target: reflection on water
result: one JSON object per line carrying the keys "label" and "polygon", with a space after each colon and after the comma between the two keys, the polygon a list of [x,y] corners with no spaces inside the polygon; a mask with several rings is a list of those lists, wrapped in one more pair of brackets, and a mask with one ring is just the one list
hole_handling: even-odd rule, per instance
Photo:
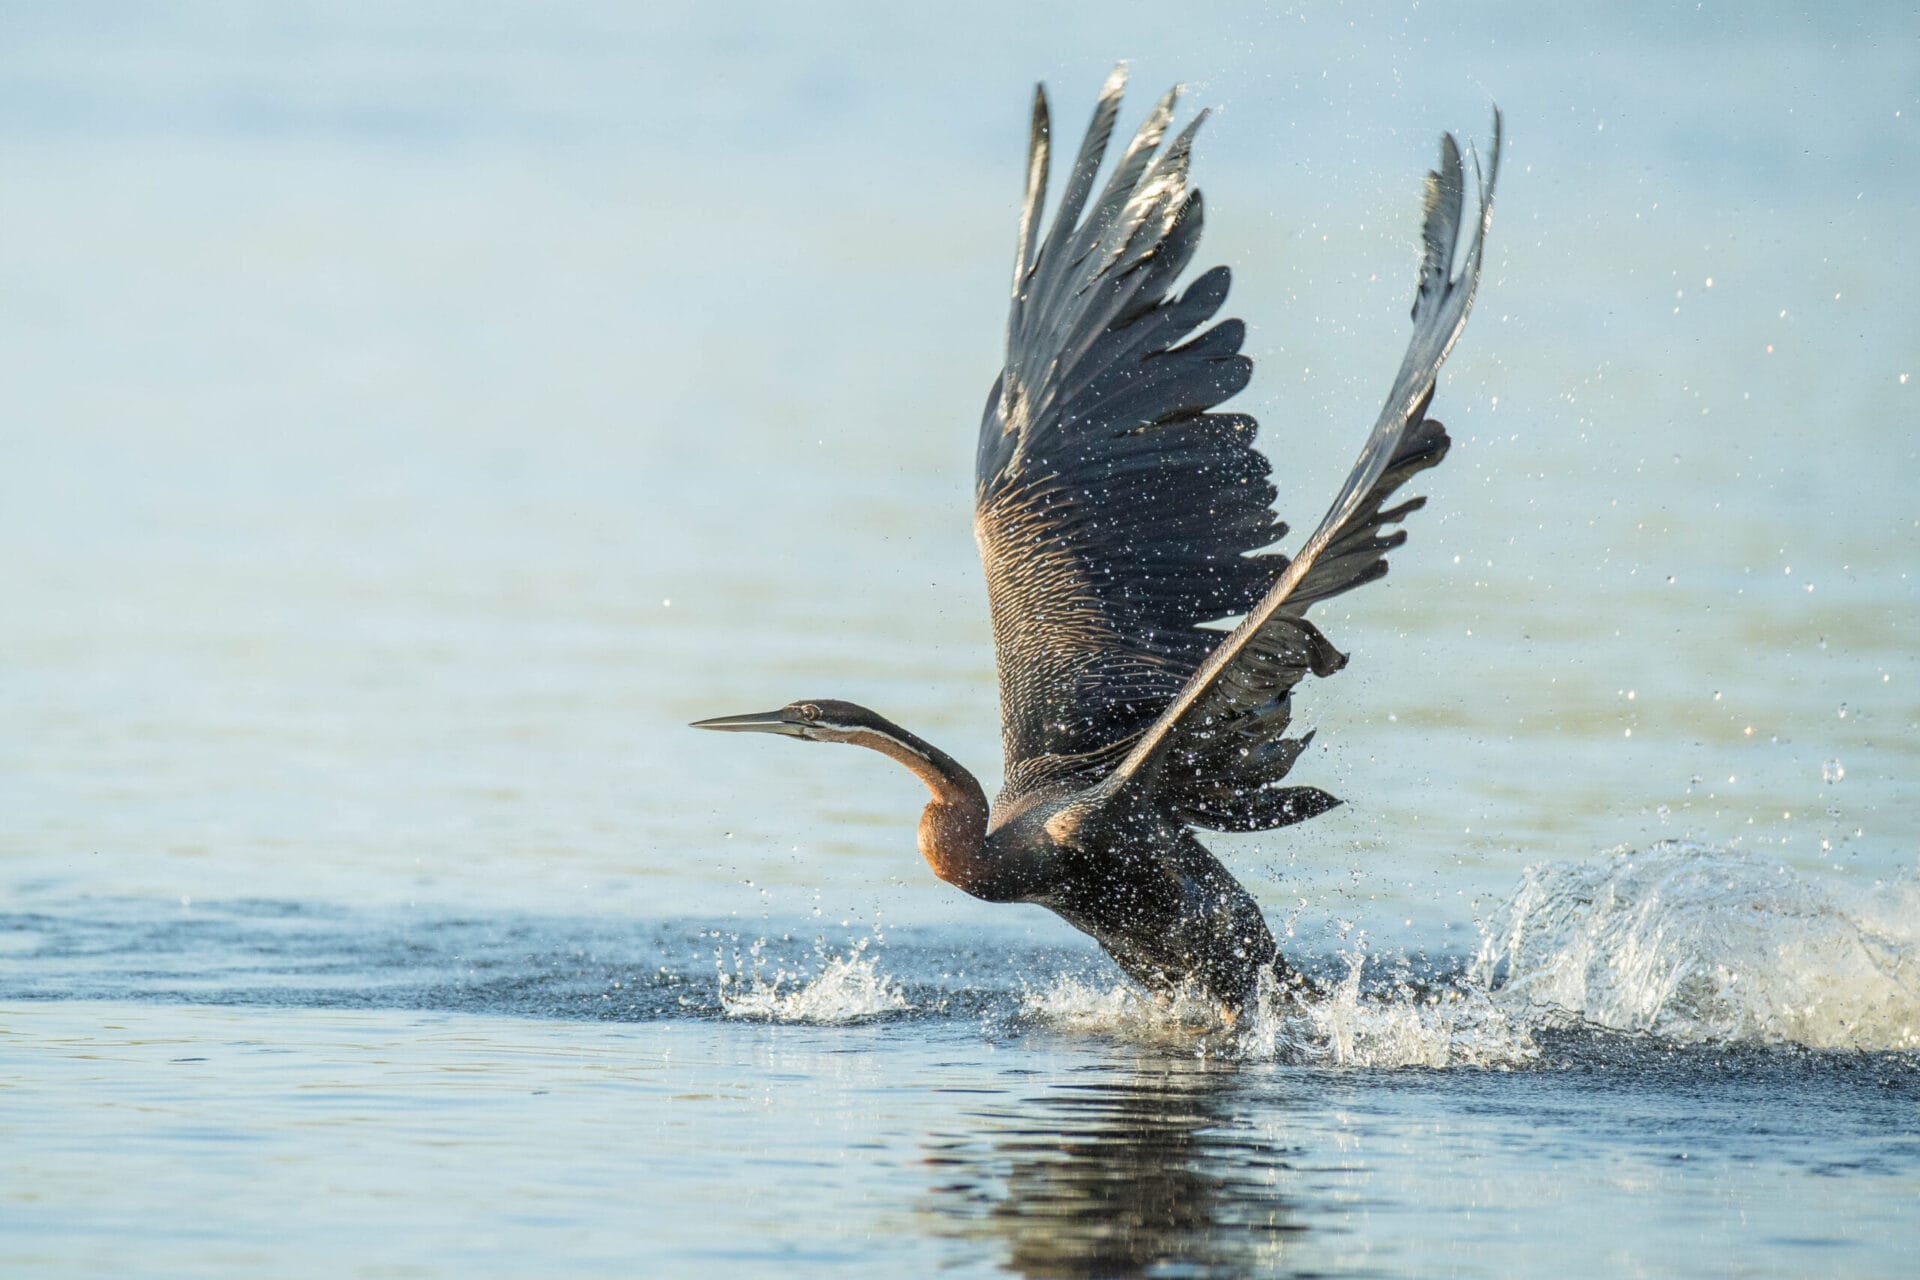
{"label": "reflection on water", "polygon": [[934,1135],[927,1144],[932,1183],[923,1201],[943,1232],[999,1244],[1008,1268],[1024,1276],[1074,1280],[1141,1275],[1230,1276],[1283,1271],[1287,1239],[1306,1230],[1275,1184],[1286,1165],[1284,1150],[1256,1136],[1237,1100],[1233,1068],[1206,1059],[1142,1061],[1129,1073],[1101,1067],[989,1108],[967,1112],[974,1130]]}

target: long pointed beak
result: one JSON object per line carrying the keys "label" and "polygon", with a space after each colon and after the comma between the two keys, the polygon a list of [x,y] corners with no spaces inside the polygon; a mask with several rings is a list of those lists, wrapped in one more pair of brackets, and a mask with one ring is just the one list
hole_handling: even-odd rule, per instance
{"label": "long pointed beak", "polygon": [[802,736],[804,726],[783,709],[768,712],[717,717],[692,722],[689,727],[732,732],[761,732],[792,736]]}

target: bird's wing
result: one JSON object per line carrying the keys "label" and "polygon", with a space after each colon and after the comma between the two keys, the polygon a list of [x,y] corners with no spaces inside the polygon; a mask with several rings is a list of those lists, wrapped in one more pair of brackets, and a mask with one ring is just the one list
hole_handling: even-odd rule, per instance
{"label": "bird's wing", "polygon": [[[1383,409],[1354,468],[1319,526],[1242,622],[1206,659],[1100,786],[1109,797],[1149,777],[1164,775],[1177,795],[1205,786],[1239,745],[1270,744],[1267,749],[1287,756],[1264,776],[1276,780],[1302,744],[1272,741],[1286,722],[1290,689],[1308,672],[1327,676],[1346,660],[1303,616],[1309,604],[1378,577],[1387,568],[1381,554],[1404,539],[1404,532],[1382,537],[1381,528],[1420,506],[1420,499],[1383,510],[1386,499],[1411,475],[1439,461],[1449,442],[1439,424],[1425,418],[1439,369],[1462,330],[1477,287],[1501,151],[1501,118],[1496,108],[1489,167],[1482,177],[1475,159],[1479,217],[1457,275],[1452,269],[1460,238],[1464,182],[1459,148],[1450,135],[1442,138],[1440,171],[1429,174],[1425,200],[1424,251],[1413,312],[1414,334]],[[1274,791],[1262,796],[1234,796],[1245,821],[1266,801],[1286,809],[1267,817],[1295,821],[1331,801],[1317,792]],[[1207,800],[1182,801],[1195,810],[1190,819],[1206,826]]]}
{"label": "bird's wing", "polygon": [[1170,290],[1195,253],[1202,226],[1201,198],[1186,185],[1191,142],[1204,112],[1162,148],[1178,90],[1161,97],[1097,194],[1093,184],[1115,121],[1124,80],[1122,67],[1105,84],[1049,230],[1040,231],[1051,142],[1044,89],[1034,102],[1026,193],[1019,226],[1005,367],[987,399],[977,451],[975,530],[987,578],[1001,689],[1007,797],[1105,774],[1196,671],[1220,633],[1195,624],[1243,613],[1255,605],[1285,560],[1246,556],[1285,534],[1273,513],[1268,461],[1252,447],[1257,424],[1247,415],[1208,412],[1246,386],[1252,362],[1239,353],[1245,326],[1229,319],[1193,336],[1223,305],[1230,278],[1224,266],[1202,274],[1176,297]]}

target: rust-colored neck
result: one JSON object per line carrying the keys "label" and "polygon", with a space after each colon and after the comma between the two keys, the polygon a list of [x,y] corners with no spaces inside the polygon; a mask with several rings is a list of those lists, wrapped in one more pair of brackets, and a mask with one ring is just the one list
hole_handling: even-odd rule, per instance
{"label": "rust-colored neck", "polygon": [[845,741],[873,749],[905,766],[926,784],[932,796],[921,817],[917,836],[920,851],[938,878],[979,897],[995,898],[991,867],[984,851],[989,807],[983,790],[971,773],[944,752],[899,727],[890,725],[884,730],[862,728],[851,733]]}

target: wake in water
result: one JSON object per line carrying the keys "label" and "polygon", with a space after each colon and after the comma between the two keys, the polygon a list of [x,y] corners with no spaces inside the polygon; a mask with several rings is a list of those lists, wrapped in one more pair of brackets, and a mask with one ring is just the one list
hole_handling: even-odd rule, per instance
{"label": "wake in water", "polygon": [[[1529,867],[1514,895],[1483,924],[1481,947],[1464,969],[1445,982],[1420,981],[1356,954],[1346,958],[1346,974],[1311,993],[1265,989],[1235,1022],[1223,1022],[1217,1005],[1194,992],[1157,998],[1130,984],[1058,976],[1022,992],[1017,1018],[1027,1024],[1204,1055],[1354,1067],[1525,1067],[1541,1061],[1541,1034],[1584,1027],[1699,1045],[1781,1044],[1820,1049],[1879,1051],[1920,1049],[1920,885],[1912,876],[1857,891],[1809,880],[1752,854],[1668,841],[1643,851],[1617,851],[1601,862]],[[721,973],[721,1004],[728,1016],[839,1024],[912,1009],[905,991],[882,972],[863,939],[842,956],[819,951],[821,966],[810,980],[788,970]]]}

